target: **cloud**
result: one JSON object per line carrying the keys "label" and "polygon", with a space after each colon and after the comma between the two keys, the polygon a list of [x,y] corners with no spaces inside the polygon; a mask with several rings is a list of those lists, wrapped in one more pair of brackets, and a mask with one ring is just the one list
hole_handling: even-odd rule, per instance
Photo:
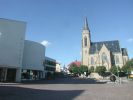
{"label": "cloud", "polygon": [[45,40],[41,42],[42,45],[47,46],[51,44],[49,41]]}
{"label": "cloud", "polygon": [[129,43],[133,42],[133,38],[130,38],[126,40],[128,41],[126,42],[131,42]]}

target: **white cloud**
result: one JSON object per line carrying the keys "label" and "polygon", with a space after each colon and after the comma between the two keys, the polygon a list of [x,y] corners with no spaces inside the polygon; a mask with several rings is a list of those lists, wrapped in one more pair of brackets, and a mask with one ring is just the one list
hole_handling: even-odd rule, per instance
{"label": "white cloud", "polygon": [[51,44],[49,41],[45,40],[41,42],[42,45],[47,46]]}
{"label": "white cloud", "polygon": [[133,42],[133,38],[130,38],[126,40],[128,41],[126,42],[131,42],[129,43]]}

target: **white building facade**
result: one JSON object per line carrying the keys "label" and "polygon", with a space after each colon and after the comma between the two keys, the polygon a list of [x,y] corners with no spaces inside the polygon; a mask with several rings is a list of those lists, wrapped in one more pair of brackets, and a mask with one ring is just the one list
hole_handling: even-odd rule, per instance
{"label": "white building facade", "polygon": [[22,73],[22,77],[23,75],[22,79],[29,79],[33,80],[31,79],[36,79],[45,78],[45,74],[42,73],[44,73],[44,69],[43,62],[45,58],[45,47],[41,44],[33,41],[25,40],[24,47],[23,58],[22,69],[23,67]]}
{"label": "white building facade", "polygon": [[[45,55],[45,47],[42,45],[38,43],[25,40],[26,23],[21,21],[17,21],[13,20],[5,19],[0,18],[0,81],[18,82],[22,81],[21,80],[21,75],[22,70],[29,69],[41,71],[44,71],[43,63],[42,63],[44,59]],[[43,76],[44,75],[40,76],[43,77]]]}

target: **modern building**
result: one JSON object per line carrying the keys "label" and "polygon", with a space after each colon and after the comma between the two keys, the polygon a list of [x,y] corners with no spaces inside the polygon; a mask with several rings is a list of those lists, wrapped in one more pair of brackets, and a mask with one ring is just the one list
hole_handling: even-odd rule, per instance
{"label": "modern building", "polygon": [[25,22],[13,20],[5,19],[0,18],[0,81],[11,81],[20,82],[21,80],[21,75],[23,79],[24,78],[29,77],[23,74],[26,73],[30,74],[30,77],[33,75],[35,75],[40,78],[45,77],[41,74],[44,70],[43,62],[45,55],[45,47],[42,45],[38,43],[31,41],[25,40],[26,23]]}
{"label": "modern building", "polygon": [[45,67],[45,77],[48,77],[50,72],[51,75],[52,74],[55,72],[56,68],[56,60],[49,57],[45,57],[44,65]]}
{"label": "modern building", "polygon": [[27,23],[19,21],[4,19],[0,18],[0,73],[1,71],[0,75],[1,81],[20,81],[21,77],[22,62],[23,56],[24,42],[25,38],[26,24]]}
{"label": "modern building", "polygon": [[121,48],[118,40],[106,41],[97,42],[93,42],[91,41],[91,37],[90,30],[88,26],[87,18],[86,17],[82,33],[82,65],[85,65],[89,67],[94,66],[94,67],[99,66],[105,66],[107,69],[108,70],[113,66],[117,66],[121,67],[127,62],[129,58],[128,57],[127,49],[125,48]]}
{"label": "modern building", "polygon": [[25,40],[24,47],[23,57],[22,70],[22,79],[29,79],[33,80],[34,79],[38,79],[45,78],[45,74],[42,73],[44,73],[44,69],[43,62],[45,58],[45,47],[41,44],[33,41]]}

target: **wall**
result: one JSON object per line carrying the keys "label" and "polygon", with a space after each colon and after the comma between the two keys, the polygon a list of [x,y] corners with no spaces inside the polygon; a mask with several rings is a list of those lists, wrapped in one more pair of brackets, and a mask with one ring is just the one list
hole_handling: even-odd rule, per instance
{"label": "wall", "polygon": [[13,68],[17,68],[22,66],[23,51],[24,45],[25,33],[26,27],[26,23],[24,22],[12,20],[4,19],[0,18],[0,66],[3,67]]}
{"label": "wall", "polygon": [[[115,63],[115,65],[120,67],[121,69],[123,66],[123,60],[122,53],[114,53]],[[116,57],[118,57],[119,61],[117,64],[116,60]]]}
{"label": "wall", "polygon": [[44,71],[43,60],[44,62],[45,52],[45,48],[42,44],[35,42],[27,40],[25,40],[24,50],[23,59],[23,65],[22,63],[23,69],[41,70]]}

